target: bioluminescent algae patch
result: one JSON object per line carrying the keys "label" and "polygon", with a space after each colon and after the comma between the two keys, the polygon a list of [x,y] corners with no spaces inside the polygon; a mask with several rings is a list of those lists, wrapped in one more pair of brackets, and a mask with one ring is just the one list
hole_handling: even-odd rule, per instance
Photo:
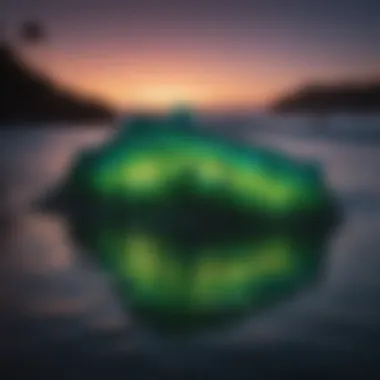
{"label": "bioluminescent algae patch", "polygon": [[157,118],[139,117],[129,122],[111,139],[100,147],[82,152],[75,161],[58,197],[68,208],[73,231],[79,242],[86,246],[106,271],[117,280],[119,295],[126,305],[148,321],[162,325],[187,327],[238,315],[248,310],[258,310],[288,296],[301,286],[313,280],[320,270],[326,238],[336,219],[336,207],[317,166],[301,162],[268,149],[254,147],[207,132],[185,115],[181,114]]}

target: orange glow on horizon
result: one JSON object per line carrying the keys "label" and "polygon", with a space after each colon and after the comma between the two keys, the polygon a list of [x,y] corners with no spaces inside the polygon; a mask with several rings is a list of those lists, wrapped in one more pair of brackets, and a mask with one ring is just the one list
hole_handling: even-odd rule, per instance
{"label": "orange glow on horizon", "polygon": [[33,53],[33,51],[26,54],[27,61],[68,89],[93,98],[104,100],[121,111],[125,109],[150,110],[158,111],[167,109],[178,104],[182,104],[198,110],[241,109],[248,110],[263,107],[281,90],[291,86],[291,77],[285,74],[287,69],[283,67],[279,70],[276,62],[262,62],[258,59],[254,67],[245,62],[236,64],[228,57],[213,57],[213,60],[206,56],[195,56],[170,52],[144,51],[131,57],[111,52],[106,56],[100,56],[94,52],[80,55],[57,50],[53,52],[48,49]]}
{"label": "orange glow on horizon", "polygon": [[[71,76],[71,80],[66,80],[65,84],[70,88],[84,94],[102,99],[121,110],[126,109],[143,109],[156,111],[163,110],[179,104],[185,105],[199,109],[240,108],[252,108],[264,106],[266,102],[265,89],[261,94],[258,87],[254,91],[245,89],[237,84],[204,85],[196,83],[192,85],[183,80],[172,80],[169,76],[164,84],[153,80],[149,83],[143,82],[128,86],[128,80],[116,83],[112,80],[99,82],[96,86],[92,79],[86,80],[78,72]],[[75,84],[73,81],[78,75],[78,80]]]}
{"label": "orange glow on horizon", "polygon": [[[92,78],[87,78],[78,72],[73,72],[70,81],[66,79],[65,84],[79,92],[103,99],[121,110],[126,109],[161,111],[180,104],[202,110],[235,109],[252,109],[265,106],[276,91],[268,91],[268,87],[248,86],[241,83],[217,82],[208,84],[198,80],[191,84],[186,77],[178,78],[168,75],[165,79],[159,78],[152,78],[148,80],[133,81],[127,75],[125,80],[104,79],[96,83]],[[78,76],[78,81],[74,80]]]}

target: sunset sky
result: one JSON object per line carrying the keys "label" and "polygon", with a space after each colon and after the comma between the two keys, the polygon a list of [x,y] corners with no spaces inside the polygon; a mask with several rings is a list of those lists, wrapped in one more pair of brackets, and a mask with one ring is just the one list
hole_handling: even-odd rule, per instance
{"label": "sunset sky", "polygon": [[64,1],[44,0],[2,0],[0,4],[0,22],[10,38],[16,37],[17,26],[25,19],[38,19],[47,26],[48,39],[38,47],[22,50],[29,61],[64,85],[106,100],[120,108],[163,108],[181,102],[201,109],[238,108],[247,109],[263,106],[279,95],[305,82],[318,80],[331,81],[380,77],[380,1],[376,0],[174,0],[91,0],[68,0]]}

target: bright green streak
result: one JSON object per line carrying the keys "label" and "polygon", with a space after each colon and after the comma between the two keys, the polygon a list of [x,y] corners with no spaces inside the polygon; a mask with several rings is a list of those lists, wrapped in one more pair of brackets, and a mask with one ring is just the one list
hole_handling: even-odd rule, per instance
{"label": "bright green streak", "polygon": [[[130,129],[123,131],[105,146],[81,156],[75,164],[67,186],[86,205],[99,211],[99,220],[88,219],[88,233],[83,238],[84,242],[94,247],[106,270],[118,279],[122,295],[136,303],[168,310],[174,309],[203,312],[260,305],[290,291],[301,284],[318,270],[318,250],[321,242],[312,238],[306,239],[297,231],[289,231],[286,220],[291,220],[294,215],[324,211],[331,207],[328,193],[318,171],[314,168],[268,150],[249,147],[209,135],[193,126],[182,127],[177,122],[131,123]],[[276,229],[275,236],[247,239],[243,242],[225,243],[201,241],[189,248],[189,241],[160,236],[152,223],[163,224],[169,231],[177,221],[165,222],[166,213],[175,211],[178,222],[186,219],[188,210],[179,207],[178,200],[193,201],[191,208],[202,199],[211,200],[218,199],[220,211],[232,202],[235,212],[265,215],[268,226],[274,220],[285,220]],[[125,225],[122,229],[107,212],[110,205],[122,214],[125,206]],[[136,223],[135,218],[142,220],[152,229],[132,228]],[[159,209],[159,222],[150,215],[152,209]],[[148,212],[141,216],[138,207],[148,205]],[[200,203],[199,220],[202,220],[204,203]],[[127,290],[125,279],[131,283]]]}

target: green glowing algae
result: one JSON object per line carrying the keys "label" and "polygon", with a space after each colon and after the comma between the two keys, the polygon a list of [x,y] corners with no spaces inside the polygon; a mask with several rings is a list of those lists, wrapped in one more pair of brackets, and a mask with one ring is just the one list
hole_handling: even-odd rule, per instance
{"label": "green glowing algae", "polygon": [[91,250],[103,268],[117,280],[121,297],[130,308],[152,320],[186,326],[204,319],[211,320],[253,309],[259,309],[283,298],[305,283],[312,281],[319,272],[325,241],[331,226],[335,223],[336,207],[317,167],[296,160],[268,149],[254,147],[213,134],[202,129],[183,112],[174,116],[157,118],[139,117],[129,122],[111,139],[101,147],[83,152],[78,156],[61,191],[72,210],[72,230],[79,241]]}

